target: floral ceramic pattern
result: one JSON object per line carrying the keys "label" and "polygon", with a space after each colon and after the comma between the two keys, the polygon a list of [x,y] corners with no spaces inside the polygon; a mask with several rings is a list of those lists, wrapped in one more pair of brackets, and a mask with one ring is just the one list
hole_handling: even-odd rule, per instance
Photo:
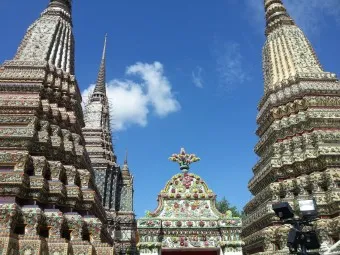
{"label": "floral ceramic pattern", "polygon": [[179,237],[168,237],[163,240],[163,248],[179,248],[177,247],[186,248],[197,248],[204,247],[206,248],[219,247],[220,237],[213,237],[213,236],[208,238],[206,237],[193,236],[185,237],[187,236],[183,236]]}
{"label": "floral ceramic pattern", "polygon": [[173,199],[210,199],[216,196],[214,194],[211,190],[209,190],[205,182],[198,176],[191,173],[186,173],[180,174],[174,176],[167,184],[165,189],[161,192],[161,196],[166,199],[168,198]]}
{"label": "floral ceramic pattern", "polygon": [[213,212],[210,207],[210,201],[194,200],[189,201],[183,200],[170,200],[165,202],[163,211],[160,213],[160,217],[169,218],[193,218],[191,219],[207,218],[211,219],[212,218],[218,218]]}
{"label": "floral ceramic pattern", "polygon": [[195,156],[188,156],[183,149],[179,155],[174,154],[170,159],[179,163],[182,173],[176,175],[171,178],[159,195],[157,209],[153,212],[148,211],[145,217],[139,219],[137,224],[139,236],[139,241],[138,246],[141,255],[150,254],[152,248],[156,255],[160,249],[182,249],[205,248],[214,249],[236,248],[240,255],[241,247],[243,243],[240,239],[240,232],[242,223],[240,218],[233,217],[230,211],[225,214],[220,213],[216,208],[216,195],[209,189],[207,185],[200,176],[187,172],[189,169],[189,164]]}
{"label": "floral ceramic pattern", "polygon": [[171,160],[171,161],[179,163],[181,171],[182,170],[188,170],[190,165],[191,164],[200,160],[195,154],[188,154],[186,153],[184,148],[181,148],[180,153],[178,154],[172,154],[172,156],[168,159]]}

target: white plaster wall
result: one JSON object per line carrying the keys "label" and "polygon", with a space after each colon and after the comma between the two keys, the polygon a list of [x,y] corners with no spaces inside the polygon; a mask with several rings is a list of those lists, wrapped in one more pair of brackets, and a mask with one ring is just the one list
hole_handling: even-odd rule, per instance
{"label": "white plaster wall", "polygon": [[139,254],[142,255],[161,255],[161,249],[153,248],[155,249],[141,249]]}

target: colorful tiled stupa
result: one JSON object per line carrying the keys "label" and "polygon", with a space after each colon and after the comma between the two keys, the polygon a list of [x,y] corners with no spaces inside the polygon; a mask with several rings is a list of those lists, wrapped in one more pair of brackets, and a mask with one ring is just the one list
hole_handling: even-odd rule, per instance
{"label": "colorful tiled stupa", "polygon": [[81,105],[81,97],[74,71],[74,40],[72,28],[72,0],[50,0],[49,4],[38,19],[29,27],[13,59],[5,62],[0,68],[0,228],[0,254],[5,255],[31,254],[38,255],[47,255],[113,254],[113,241],[107,231],[105,210],[101,202],[101,197],[94,183],[94,175],[85,146],[82,130],[84,123]]}
{"label": "colorful tiled stupa", "polygon": [[335,74],[325,71],[321,65],[313,48],[307,38],[288,13],[281,0],[264,0],[266,23],[266,41],[263,50],[264,94],[259,104],[257,120],[258,128],[256,132],[259,137],[259,141],[255,147],[259,160],[253,168],[254,175],[249,182],[248,187],[250,191],[254,196],[244,207],[245,217],[243,221],[242,237],[245,242],[244,254],[288,254],[287,239],[290,225],[282,225],[279,219],[272,210],[272,204],[282,201],[289,202],[294,209],[298,210],[298,200],[309,199],[315,199],[320,218],[316,223],[318,233],[324,250],[337,241],[340,236],[340,177],[340,84]]}
{"label": "colorful tiled stupa", "polygon": [[144,218],[139,219],[137,223],[139,238],[138,246],[141,255],[146,254],[169,254],[179,252],[191,251],[195,254],[242,254],[241,250],[242,242],[240,239],[241,225],[241,218],[233,217],[230,211],[225,214],[221,214],[216,207],[216,195],[208,187],[201,177],[192,173],[188,173],[190,164],[199,160],[194,154],[187,154],[182,148],[180,153],[172,155],[171,160],[179,163],[182,173],[174,175],[167,183],[165,187],[158,196],[158,208],[152,213],[148,212]]}
{"label": "colorful tiled stupa", "polygon": [[135,239],[136,225],[135,216],[133,210],[133,177],[130,172],[126,158],[122,168],[117,164],[117,160],[113,146],[111,133],[109,100],[106,91],[106,49],[107,37],[105,37],[104,47],[97,80],[93,93],[90,96],[86,105],[84,114],[85,128],[83,128],[83,133],[86,145],[86,149],[88,153],[94,173],[94,179],[101,196],[108,220],[108,231],[114,241],[116,252],[125,251],[134,253],[135,247]]}

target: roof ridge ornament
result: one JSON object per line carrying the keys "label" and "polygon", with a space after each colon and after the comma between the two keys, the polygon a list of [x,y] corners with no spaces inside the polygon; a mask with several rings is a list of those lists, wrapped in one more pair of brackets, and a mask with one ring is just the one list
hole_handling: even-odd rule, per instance
{"label": "roof ridge ornament", "polygon": [[187,173],[189,171],[190,165],[192,163],[200,161],[200,158],[198,157],[194,154],[187,154],[184,148],[181,148],[180,153],[178,154],[172,154],[170,158],[169,156],[169,160],[179,163],[180,167],[180,169],[183,173]]}
{"label": "roof ridge ornament", "polygon": [[128,150],[126,149],[125,155],[124,164],[128,165]]}

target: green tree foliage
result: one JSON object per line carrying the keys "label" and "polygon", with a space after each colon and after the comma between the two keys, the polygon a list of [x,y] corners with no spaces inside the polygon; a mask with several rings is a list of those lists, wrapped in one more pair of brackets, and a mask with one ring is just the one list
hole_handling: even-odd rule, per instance
{"label": "green tree foliage", "polygon": [[216,201],[216,207],[218,210],[220,212],[224,214],[229,210],[232,212],[233,217],[242,217],[242,215],[243,213],[239,211],[238,210],[236,206],[231,206],[230,204],[224,196],[220,201]]}

